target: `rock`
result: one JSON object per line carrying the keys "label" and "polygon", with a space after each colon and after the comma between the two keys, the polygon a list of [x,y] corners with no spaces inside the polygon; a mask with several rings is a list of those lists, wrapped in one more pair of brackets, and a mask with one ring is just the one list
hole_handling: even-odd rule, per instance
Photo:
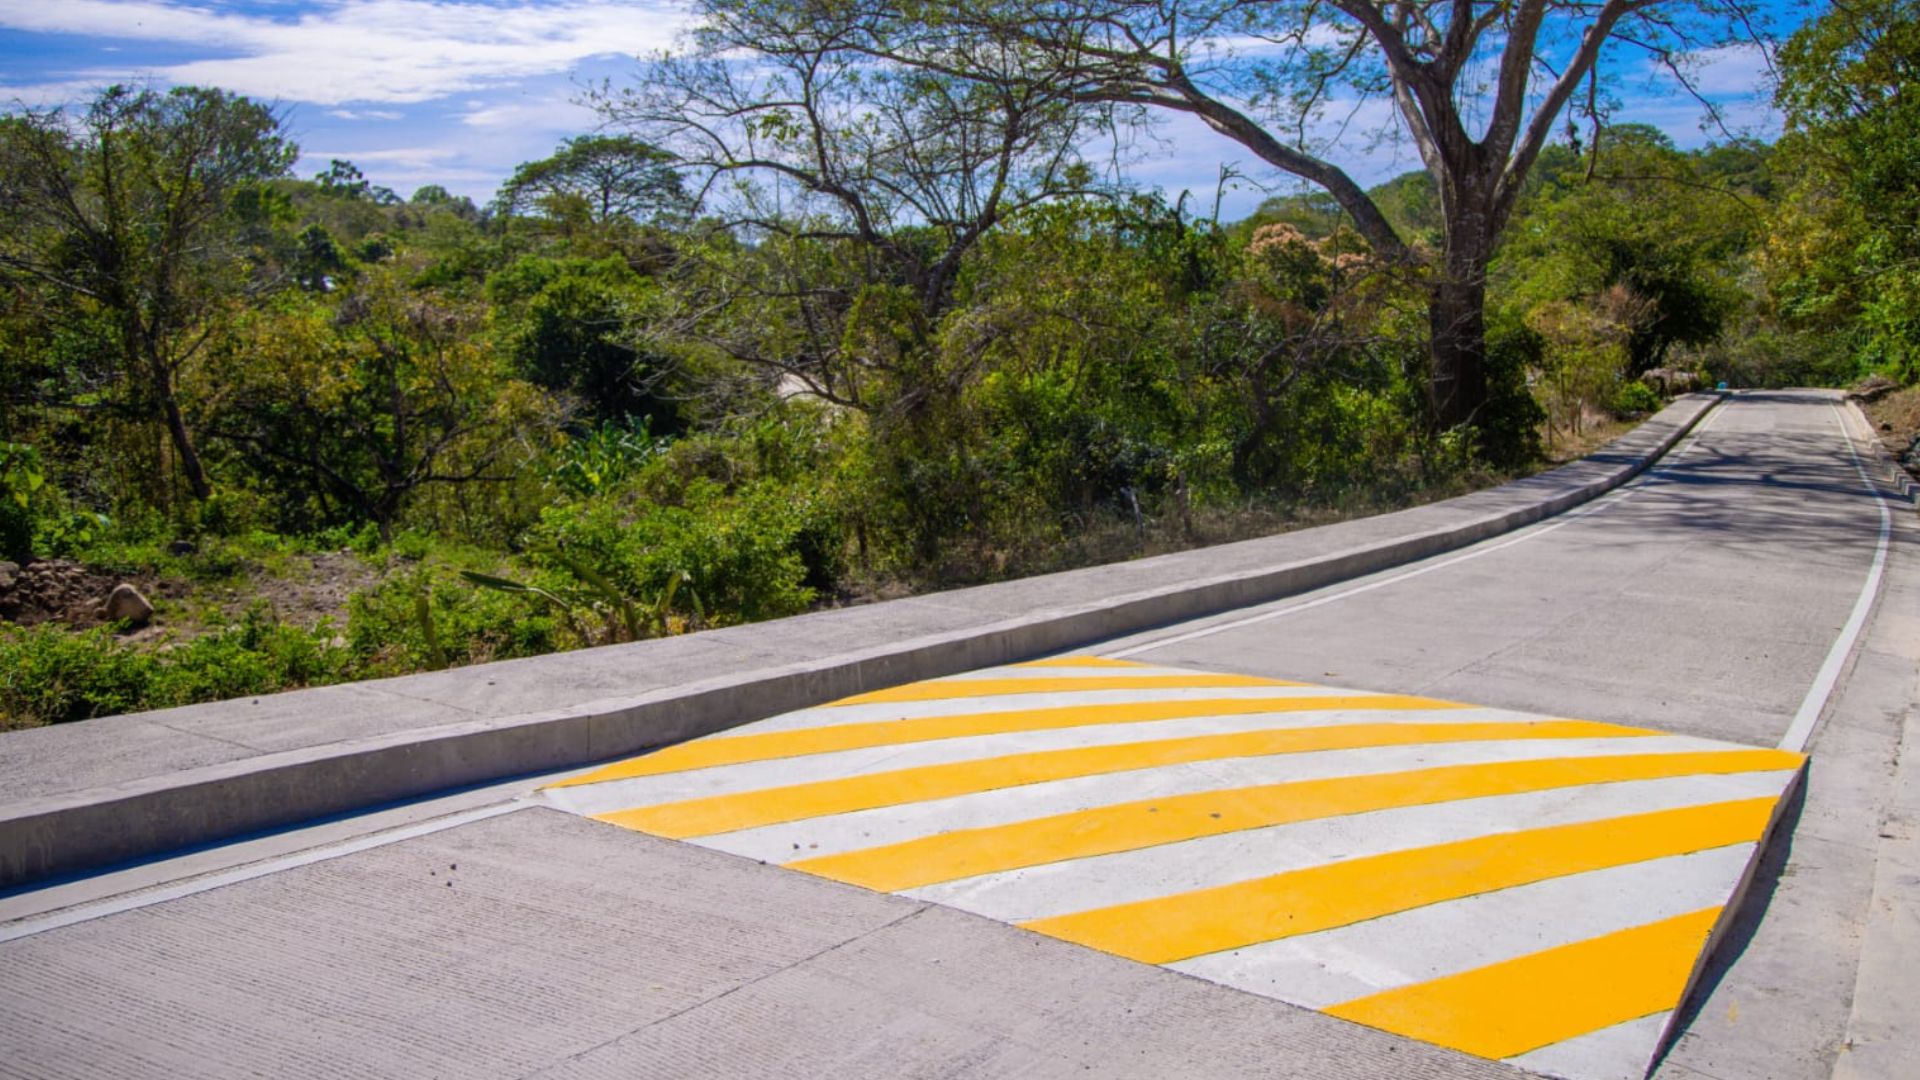
{"label": "rock", "polygon": [[124,621],[134,626],[145,626],[150,620],[153,613],[152,605],[133,585],[124,582],[115,586],[105,601],[105,613],[109,621]]}
{"label": "rock", "polygon": [[1697,373],[1670,368],[1653,368],[1639,376],[1641,382],[1664,395],[1670,396],[1677,394],[1691,392],[1699,388],[1700,380]]}
{"label": "rock", "polygon": [[197,553],[197,546],[194,542],[187,540],[177,540],[170,543],[168,547],[169,554],[176,556],[189,556]]}
{"label": "rock", "polygon": [[20,572],[20,568],[16,563],[9,561],[0,561],[0,590],[7,590],[12,588]]}
{"label": "rock", "polygon": [[1883,376],[1875,375],[1857,384],[1846,394],[1849,399],[1867,403],[1874,402],[1894,391],[1900,389],[1901,383]]}

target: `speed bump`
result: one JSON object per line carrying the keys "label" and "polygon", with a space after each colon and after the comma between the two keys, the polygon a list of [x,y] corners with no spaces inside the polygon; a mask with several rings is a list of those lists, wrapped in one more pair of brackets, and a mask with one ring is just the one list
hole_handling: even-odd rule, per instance
{"label": "speed bump", "polygon": [[1644,1077],[1804,765],[1803,755],[1630,727],[1278,680],[1067,656],[893,687],[805,709],[591,770],[545,789],[552,805],[628,829],[694,843],[846,883],[939,903],[1431,1043],[1573,1080]]}

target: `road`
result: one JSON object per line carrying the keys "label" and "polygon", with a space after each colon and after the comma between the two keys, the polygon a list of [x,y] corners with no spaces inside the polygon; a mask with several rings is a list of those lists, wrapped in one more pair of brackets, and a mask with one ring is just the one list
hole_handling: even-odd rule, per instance
{"label": "road", "polygon": [[[901,1076],[1523,1076],[1518,1070],[1001,923],[921,898],[863,890],[708,848],[617,829],[554,809],[527,781],[289,833],[47,891],[36,915],[0,927],[0,1075]],[[1876,943],[1903,940],[1879,913],[1913,909],[1888,872],[1903,726],[1913,723],[1920,630],[1920,569],[1912,511],[1887,512],[1849,452],[1848,413],[1819,393],[1733,397],[1654,471],[1595,504],[1473,548],[1315,592],[1078,651],[1172,669],[1335,685],[1669,732],[1754,747],[1807,748],[1812,765],[1655,1075],[1677,1078],[1819,1077],[1896,1062],[1913,963],[1888,962]]]}

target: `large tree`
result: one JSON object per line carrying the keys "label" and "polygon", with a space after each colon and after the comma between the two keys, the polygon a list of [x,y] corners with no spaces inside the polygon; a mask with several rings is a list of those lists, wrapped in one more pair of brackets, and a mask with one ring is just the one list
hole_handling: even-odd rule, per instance
{"label": "large tree", "polygon": [[1411,139],[1438,192],[1444,221],[1442,249],[1430,262],[1431,404],[1435,420],[1447,426],[1478,421],[1487,400],[1484,313],[1487,267],[1532,166],[1571,104],[1601,112],[1600,64],[1612,49],[1634,50],[1686,82],[1690,55],[1757,37],[1752,0],[1063,0],[1035,5],[1031,0],[850,0],[707,0],[714,7],[776,12],[795,23],[817,21],[823,13],[864,27],[854,43],[888,60],[961,75],[983,38],[1020,51],[1023,78],[1069,92],[1076,101],[1186,113],[1246,147],[1265,163],[1326,190],[1380,256],[1408,263],[1427,263],[1329,150],[1354,150],[1339,138],[1315,138],[1328,118],[1344,133],[1370,100],[1390,101],[1400,135]]}
{"label": "large tree", "polygon": [[114,328],[123,379],[136,406],[148,412],[165,428],[180,475],[195,498],[208,498],[212,490],[176,390],[182,368],[202,353],[222,313],[258,282],[244,255],[245,235],[230,207],[235,194],[246,185],[286,174],[297,153],[271,109],[219,90],[184,87],[166,91],[116,86],[106,90],[77,118],[60,111],[25,112],[0,120],[0,274],[25,278],[64,294],[83,314],[103,316]]}
{"label": "large tree", "polygon": [[603,224],[619,217],[642,222],[682,212],[686,201],[672,155],[635,138],[623,135],[588,135],[568,139],[551,157],[520,164],[498,193],[499,203],[511,213],[552,200],[576,200],[594,222]]}
{"label": "large tree", "polygon": [[1012,214],[1093,184],[1079,149],[1091,117],[1053,89],[1024,78],[1026,47],[991,38],[952,42],[959,74],[879,58],[893,26],[852,5],[708,0],[690,51],[653,60],[635,88],[599,97],[606,120],[670,151],[705,211],[704,241],[687,245],[676,271],[684,301],[678,336],[770,373],[785,393],[802,392],[862,411],[909,411],[962,380],[931,368],[932,341],[969,253]]}
{"label": "large tree", "polygon": [[1881,370],[1909,381],[1920,377],[1920,167],[1920,3],[1915,0],[1835,0],[1829,11],[1797,32],[1782,51],[1780,100],[1788,128],[1779,145],[1779,161],[1789,186],[1769,245],[1774,292],[1787,316],[1799,323],[1838,331],[1850,340],[1854,362],[1863,370]]}

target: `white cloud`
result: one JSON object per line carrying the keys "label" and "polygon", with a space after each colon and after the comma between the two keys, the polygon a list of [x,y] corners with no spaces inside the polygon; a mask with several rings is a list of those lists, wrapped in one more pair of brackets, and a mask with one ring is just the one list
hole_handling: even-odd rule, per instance
{"label": "white cloud", "polygon": [[390,110],[365,110],[329,109],[326,114],[342,119],[352,121],[367,120],[394,121],[403,119],[404,114],[398,111]]}
{"label": "white cloud", "polygon": [[[1765,53],[1758,46],[1748,43],[1738,43],[1691,54],[1680,62],[1681,70],[1697,90],[1710,98],[1725,97],[1771,96],[1773,77]],[[1663,73],[1662,79],[1673,84],[1672,75]]]}
{"label": "white cloud", "polygon": [[9,106],[19,105],[34,109],[58,107],[91,96],[107,85],[106,81],[71,80],[67,81],[52,81],[27,85],[0,85],[0,105]]}
{"label": "white cloud", "polygon": [[562,3],[501,5],[461,0],[325,0],[296,18],[276,19],[153,0],[0,0],[0,27],[29,32],[60,33],[194,45],[224,54],[158,68],[152,74],[174,83],[212,85],[253,96],[334,105],[356,102],[412,103],[529,77],[566,71],[590,57],[647,52],[668,46],[687,23],[687,14],[676,0],[566,0]]}
{"label": "white cloud", "polygon": [[460,116],[462,124],[470,127],[498,130],[533,131],[577,131],[592,127],[599,121],[599,116],[590,108],[580,104],[570,96],[554,95],[525,101],[478,104]]}
{"label": "white cloud", "polygon": [[351,161],[358,165],[375,164],[392,165],[415,169],[429,168],[459,155],[459,150],[449,147],[428,146],[420,147],[350,150],[318,149],[302,153],[302,159]]}

